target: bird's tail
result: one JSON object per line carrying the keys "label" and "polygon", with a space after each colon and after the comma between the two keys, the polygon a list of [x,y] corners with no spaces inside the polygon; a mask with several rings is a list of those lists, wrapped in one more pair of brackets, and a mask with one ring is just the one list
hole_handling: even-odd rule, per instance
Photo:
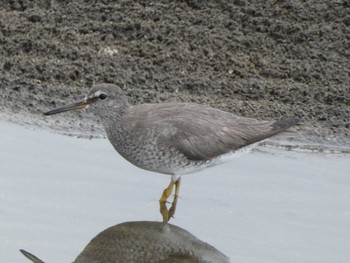
{"label": "bird's tail", "polygon": [[290,119],[286,119],[275,121],[272,125],[276,130],[283,131],[293,126],[297,125],[300,121],[298,118],[288,118]]}

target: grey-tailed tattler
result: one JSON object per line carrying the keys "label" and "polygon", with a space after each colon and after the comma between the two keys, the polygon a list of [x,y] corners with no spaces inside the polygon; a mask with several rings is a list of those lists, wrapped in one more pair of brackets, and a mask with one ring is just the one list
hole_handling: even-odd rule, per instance
{"label": "grey-tailed tattler", "polygon": [[[225,160],[229,160],[234,153],[242,150],[258,142],[281,132],[297,124],[299,119],[293,118],[287,119],[262,121],[250,118],[237,116],[231,113],[203,105],[188,103],[179,103],[175,102],[165,103],[130,105],[122,89],[115,85],[103,83],[94,86],[83,100],[46,112],[45,115],[50,115],[77,109],[90,108],[101,121],[107,134],[109,140],[117,152],[127,160],[139,168],[172,176],[169,186],[164,190],[160,200],[160,210],[164,223],[168,222],[170,218],[174,216],[180,185],[180,176],[222,163]],[[175,185],[175,192],[172,204],[168,210],[166,203],[173,191]]]}

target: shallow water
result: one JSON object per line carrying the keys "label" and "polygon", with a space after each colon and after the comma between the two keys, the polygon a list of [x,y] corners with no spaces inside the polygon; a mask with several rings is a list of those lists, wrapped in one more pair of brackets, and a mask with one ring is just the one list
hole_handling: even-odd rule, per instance
{"label": "shallow water", "polygon": [[[225,164],[183,177],[176,217],[170,222],[183,228],[212,245],[231,258],[231,262],[348,262],[350,255],[350,155],[300,152],[264,146],[256,148],[253,152]],[[27,262],[17,250],[23,248],[35,254],[46,262],[71,262],[94,236],[105,228],[125,221],[142,220],[160,221],[158,210],[158,199],[170,180],[169,176],[144,171],[131,165],[117,154],[106,139],[80,139],[51,133],[44,130],[35,130],[0,121],[1,134],[0,147],[1,174],[0,179],[0,253],[2,262]]]}

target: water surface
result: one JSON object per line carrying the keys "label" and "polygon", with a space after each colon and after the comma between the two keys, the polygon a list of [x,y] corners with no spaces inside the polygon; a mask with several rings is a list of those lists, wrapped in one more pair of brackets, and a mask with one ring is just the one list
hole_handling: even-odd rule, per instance
{"label": "water surface", "polygon": [[[255,151],[222,165],[194,174],[183,176],[179,202],[176,217],[170,222],[181,227],[214,246],[231,258],[231,262],[318,262],[348,262],[350,255],[350,155],[301,152],[269,147],[258,147]],[[48,262],[71,262],[94,236],[107,227],[123,222],[144,220],[159,221],[158,200],[163,189],[169,184],[170,177],[141,170],[131,165],[117,154],[106,139],[83,139],[55,134],[44,130],[37,130],[0,122],[1,135],[0,144],[0,249],[1,261],[17,263],[26,261],[17,249],[24,248]]]}

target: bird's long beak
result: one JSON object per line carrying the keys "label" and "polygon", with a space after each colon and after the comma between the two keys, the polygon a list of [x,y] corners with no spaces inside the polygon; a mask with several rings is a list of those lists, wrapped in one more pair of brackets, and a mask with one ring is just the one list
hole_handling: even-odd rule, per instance
{"label": "bird's long beak", "polygon": [[44,113],[44,115],[51,115],[72,110],[81,109],[87,108],[90,104],[85,98],[84,100],[77,102],[64,106],[60,107]]}

